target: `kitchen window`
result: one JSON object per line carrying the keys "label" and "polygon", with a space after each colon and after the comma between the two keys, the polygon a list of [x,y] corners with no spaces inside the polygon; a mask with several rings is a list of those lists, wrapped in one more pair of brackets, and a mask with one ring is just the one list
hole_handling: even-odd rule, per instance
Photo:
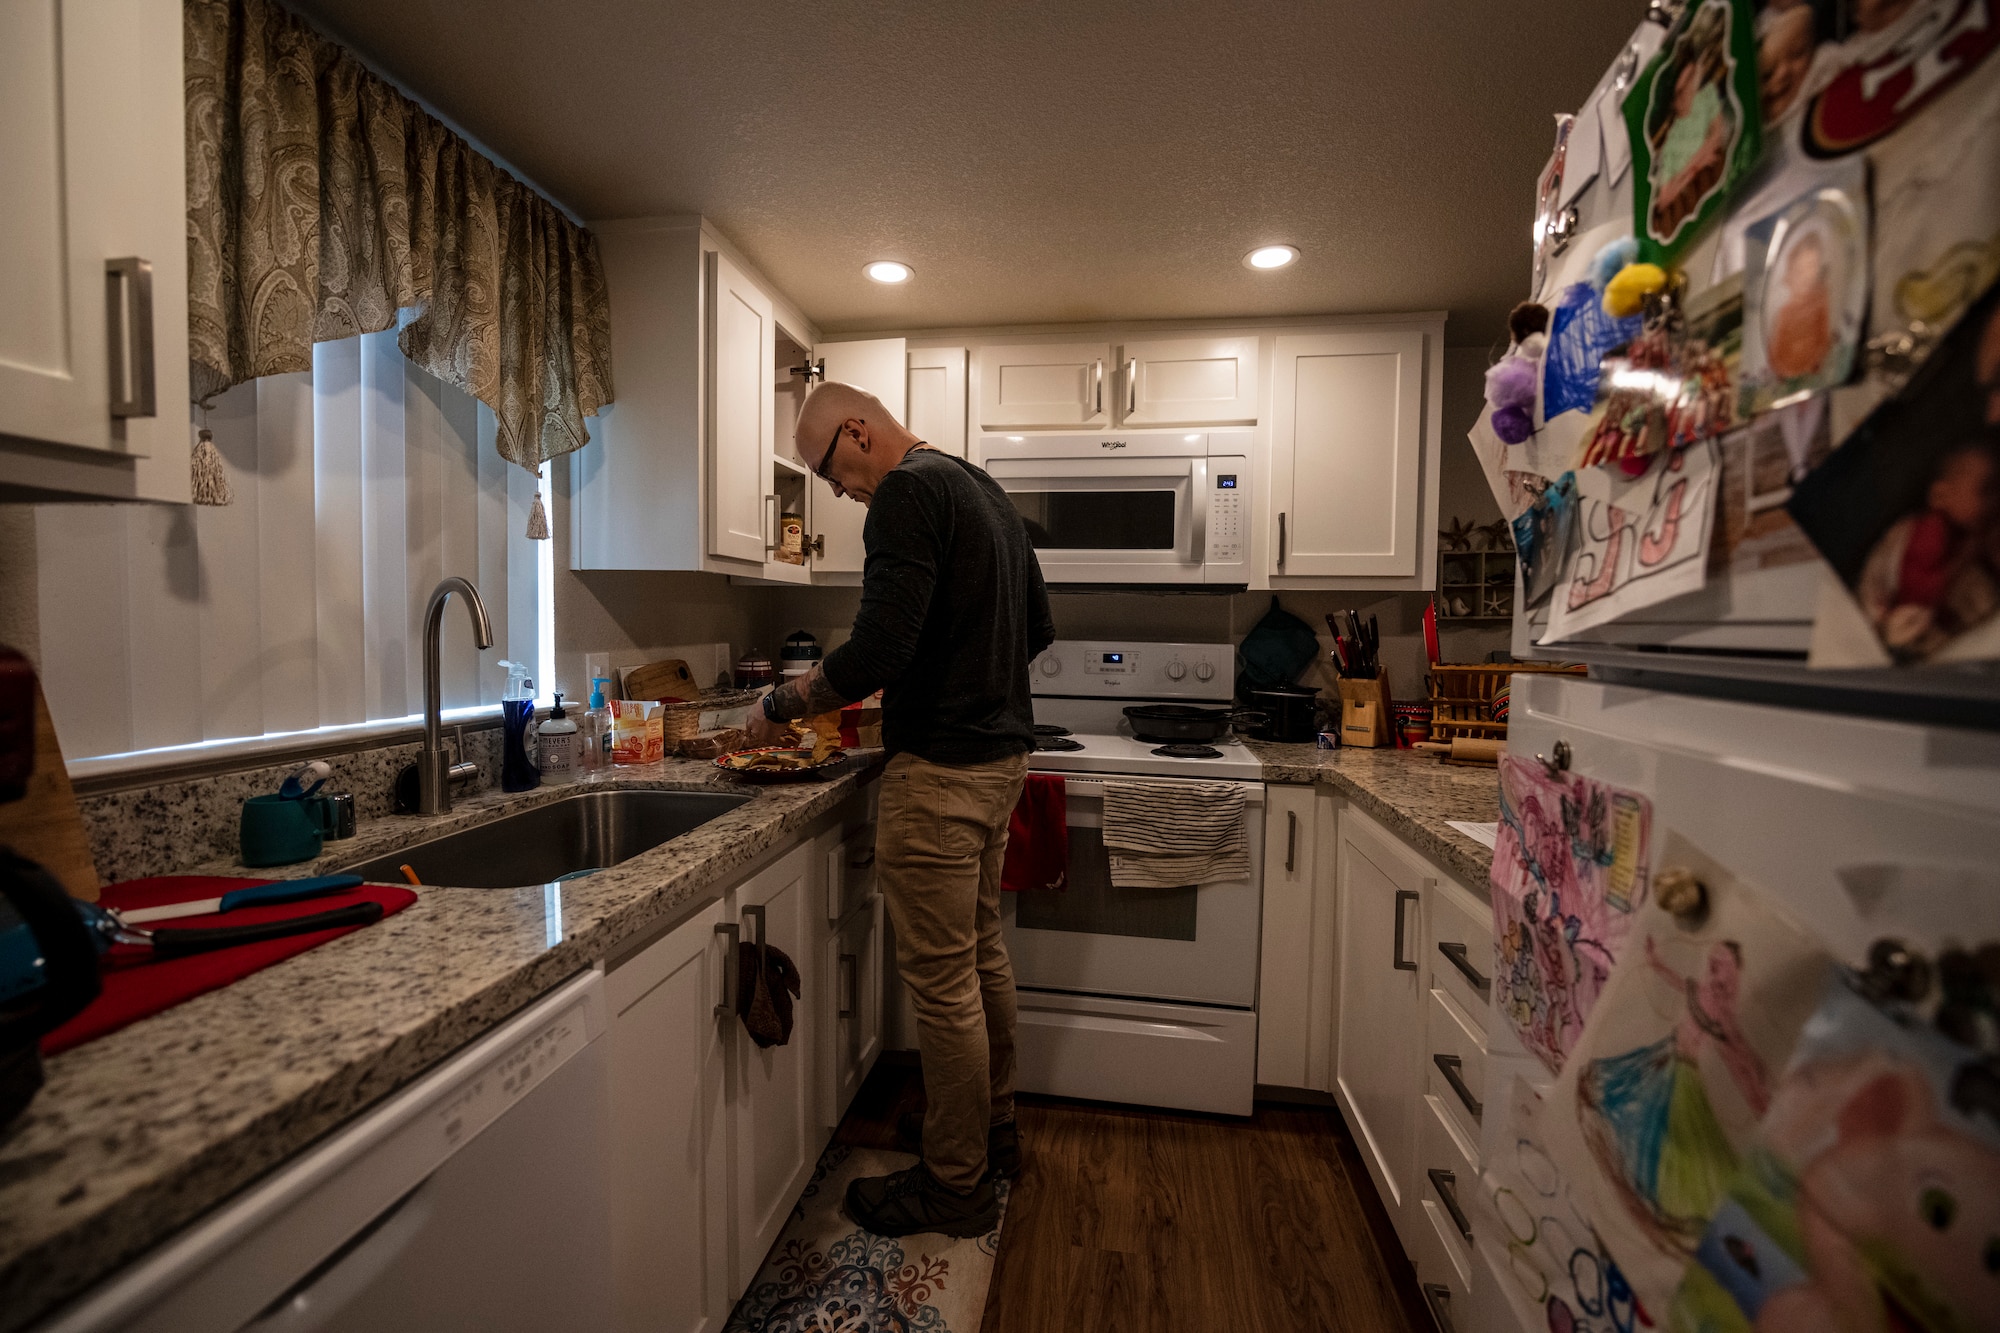
{"label": "kitchen window", "polygon": [[552,652],[550,543],[522,537],[537,481],[498,455],[492,411],[407,361],[390,331],[314,345],[313,371],[251,380],[220,395],[206,416],[235,492],[231,506],[44,505],[36,513],[42,680],[68,760],[126,756],[171,747],[200,747],[415,718],[422,708],[421,617],[432,588],[446,574],[463,574],[479,588],[494,626],[494,649],[475,652],[467,616],[455,611],[444,619],[443,700],[447,713],[495,706],[506,682],[498,660],[523,660],[546,691]]}

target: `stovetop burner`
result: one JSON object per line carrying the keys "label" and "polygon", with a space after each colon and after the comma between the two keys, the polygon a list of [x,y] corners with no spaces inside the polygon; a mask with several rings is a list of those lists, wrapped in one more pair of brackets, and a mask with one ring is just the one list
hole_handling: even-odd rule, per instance
{"label": "stovetop burner", "polygon": [[1151,750],[1152,755],[1171,758],[1206,759],[1223,757],[1221,751],[1208,745],[1189,743],[1170,743]]}
{"label": "stovetop burner", "polygon": [[1068,737],[1073,734],[1069,729],[1051,724],[1034,724],[1033,729],[1034,735],[1039,738],[1059,738]]}
{"label": "stovetop burner", "polygon": [[1036,750],[1040,752],[1061,752],[1078,751],[1085,748],[1082,743],[1067,738],[1067,733],[1056,735],[1043,735],[1040,728],[1037,728]]}

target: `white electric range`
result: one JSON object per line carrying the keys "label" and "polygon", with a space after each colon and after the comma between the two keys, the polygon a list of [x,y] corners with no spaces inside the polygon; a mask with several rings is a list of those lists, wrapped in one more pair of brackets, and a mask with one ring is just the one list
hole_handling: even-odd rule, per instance
{"label": "white electric range", "polygon": [[[1003,920],[1020,998],[1018,1086],[1024,1091],[1240,1115],[1250,1114],[1254,1089],[1264,790],[1259,762],[1230,734],[1191,747],[1138,739],[1125,707],[1154,702],[1228,709],[1233,691],[1234,653],[1231,645],[1058,640],[1031,667],[1038,744],[1029,768],[1065,779],[1070,862],[1067,891],[1005,894]],[[1102,835],[1104,783],[1124,781],[1171,786],[1209,782],[1243,793],[1250,872],[1245,878],[1166,889],[1131,889],[1112,886]]]}

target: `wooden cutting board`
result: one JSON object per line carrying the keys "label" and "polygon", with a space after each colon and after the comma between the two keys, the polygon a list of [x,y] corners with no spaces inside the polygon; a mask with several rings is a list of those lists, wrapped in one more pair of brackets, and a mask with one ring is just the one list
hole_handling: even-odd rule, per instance
{"label": "wooden cutting board", "polygon": [[699,697],[701,690],[686,662],[680,659],[666,659],[637,667],[624,669],[622,675],[622,694],[625,699],[654,701],[689,700]]}
{"label": "wooden cutting board", "polygon": [[37,681],[34,686],[33,765],[21,799],[0,804],[0,843],[46,867],[75,897],[94,901],[98,896],[100,882],[45,698]]}

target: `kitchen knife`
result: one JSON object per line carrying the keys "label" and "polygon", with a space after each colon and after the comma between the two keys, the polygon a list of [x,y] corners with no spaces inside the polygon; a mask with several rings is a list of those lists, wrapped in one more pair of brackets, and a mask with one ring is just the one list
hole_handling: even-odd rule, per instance
{"label": "kitchen knife", "polygon": [[341,874],[274,883],[234,890],[217,897],[155,907],[119,911],[118,916],[127,925],[137,925],[185,917],[230,912],[238,908],[279,904],[299,901],[359,887],[364,882],[359,875]]}

